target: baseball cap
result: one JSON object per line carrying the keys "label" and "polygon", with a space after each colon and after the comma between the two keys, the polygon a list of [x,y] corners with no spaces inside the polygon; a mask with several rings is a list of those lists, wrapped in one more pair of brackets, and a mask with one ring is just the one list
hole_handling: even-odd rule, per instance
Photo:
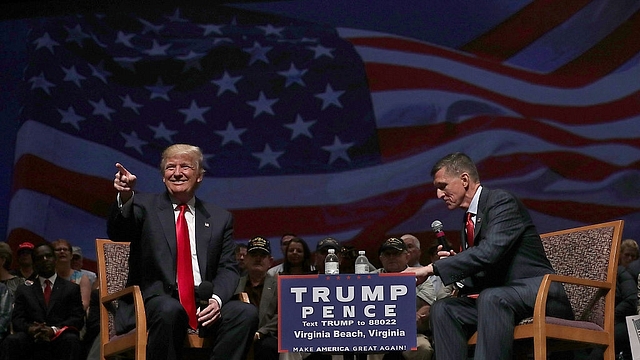
{"label": "baseball cap", "polygon": [[33,251],[33,250],[35,246],[30,242],[26,241],[18,245],[17,253],[23,250],[29,250]]}
{"label": "baseball cap", "polygon": [[271,254],[271,249],[269,240],[264,238],[260,236],[257,236],[251,239],[250,239],[248,243],[247,250],[248,253],[252,251],[259,250],[266,252],[267,254]]}
{"label": "baseball cap", "polygon": [[379,250],[379,254],[381,254],[386,250],[392,249],[395,250],[399,251],[403,251],[407,250],[406,244],[400,239],[393,237],[391,237],[384,241]]}
{"label": "baseball cap", "polygon": [[339,251],[341,250],[341,246],[337,240],[331,237],[328,237],[323,239],[318,242],[316,247],[316,251],[327,250],[331,248],[336,249],[334,250]]}
{"label": "baseball cap", "polygon": [[72,246],[72,256],[76,256],[76,255],[80,257],[80,258],[84,258],[83,257],[82,249],[78,246]]}

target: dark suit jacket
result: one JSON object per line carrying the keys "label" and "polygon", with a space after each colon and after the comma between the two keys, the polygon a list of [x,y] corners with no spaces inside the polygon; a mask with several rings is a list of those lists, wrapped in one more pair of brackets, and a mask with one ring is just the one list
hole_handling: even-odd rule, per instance
{"label": "dark suit jacket", "polygon": [[[176,237],[174,212],[169,194],[165,192],[161,194],[152,194],[134,193],[132,206],[124,206],[122,212],[115,203],[108,220],[107,232],[111,240],[131,242],[129,265],[129,276],[127,285],[139,285],[145,300],[153,296],[165,294],[171,296],[177,290],[176,277]],[[235,292],[239,277],[234,254],[235,244],[233,240],[233,216],[227,211],[214,205],[205,203],[196,198],[195,207],[195,235],[200,273],[203,281],[211,281],[214,286],[213,293],[221,298],[223,305],[231,299]]]}
{"label": "dark suit jacket", "polygon": [[[277,279],[273,276],[267,275],[264,281],[263,289],[258,312],[259,316],[259,326],[258,331],[263,334],[269,334],[270,336],[277,337],[278,331],[278,318]],[[247,275],[241,277],[236,291],[238,294],[245,291],[245,287],[248,279]]]}
{"label": "dark suit jacket", "polygon": [[53,287],[48,307],[46,307],[42,288],[38,279],[31,283],[26,284],[22,284],[16,289],[12,320],[13,328],[14,332],[27,332],[29,326],[36,322],[45,323],[49,326],[55,326],[59,328],[66,326],[72,327],[79,331],[84,326],[84,317],[85,313],[82,302],[80,289],[79,285],[66,280],[58,276]]}
{"label": "dark suit jacket", "polygon": [[[478,292],[485,288],[504,285],[514,280],[537,277],[555,272],[547,258],[538,233],[526,208],[514,195],[502,190],[493,190],[483,187],[479,200],[476,221],[474,242],[475,246],[467,249],[449,258],[439,260],[435,265],[436,269],[444,284],[449,284],[459,281],[465,285],[462,292]],[[462,241],[466,244],[466,233],[462,230]]]}

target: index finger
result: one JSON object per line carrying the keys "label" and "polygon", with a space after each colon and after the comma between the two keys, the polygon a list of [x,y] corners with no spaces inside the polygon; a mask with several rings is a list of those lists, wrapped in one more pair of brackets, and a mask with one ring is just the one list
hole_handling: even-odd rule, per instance
{"label": "index finger", "polygon": [[121,175],[126,175],[130,173],[122,164],[118,163],[115,164],[115,165]]}

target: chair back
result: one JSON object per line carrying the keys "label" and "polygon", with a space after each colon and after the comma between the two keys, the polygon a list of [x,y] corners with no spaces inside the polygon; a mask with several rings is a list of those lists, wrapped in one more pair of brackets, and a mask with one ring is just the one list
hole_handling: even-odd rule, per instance
{"label": "chair back", "polygon": [[[99,272],[100,298],[115,293],[125,288],[128,277],[128,271],[129,265],[128,261],[129,257],[130,243],[126,242],[115,242],[105,239],[96,239],[97,259],[97,263]],[[115,329],[114,325],[113,312],[108,312],[109,320],[109,338],[115,337]],[[114,299],[113,306],[117,308],[117,300]]]}
{"label": "chair back", "polygon": [[[613,319],[605,319],[605,299],[613,300],[615,296],[615,290],[619,252],[618,248],[621,240],[623,222],[620,220],[559,231],[540,235],[548,258],[557,274],[562,275],[610,283],[612,287],[610,291],[604,294],[592,287],[564,284],[566,292],[573,309],[576,320],[582,320],[595,323],[604,328],[605,321],[613,321]],[[615,301],[611,301],[609,306],[613,306]]]}

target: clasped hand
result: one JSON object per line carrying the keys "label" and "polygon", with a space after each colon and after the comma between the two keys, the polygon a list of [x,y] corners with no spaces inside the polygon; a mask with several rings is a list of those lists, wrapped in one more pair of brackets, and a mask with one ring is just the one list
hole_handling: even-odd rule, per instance
{"label": "clasped hand", "polygon": [[199,308],[196,314],[198,322],[203,325],[201,326],[207,327],[219,320],[221,315],[220,312],[220,307],[218,302],[214,299],[209,299],[208,304],[203,310]]}
{"label": "clasped hand", "polygon": [[49,326],[43,323],[34,322],[28,329],[28,333],[32,336],[36,342],[41,341],[50,341],[55,334],[54,330]]}

